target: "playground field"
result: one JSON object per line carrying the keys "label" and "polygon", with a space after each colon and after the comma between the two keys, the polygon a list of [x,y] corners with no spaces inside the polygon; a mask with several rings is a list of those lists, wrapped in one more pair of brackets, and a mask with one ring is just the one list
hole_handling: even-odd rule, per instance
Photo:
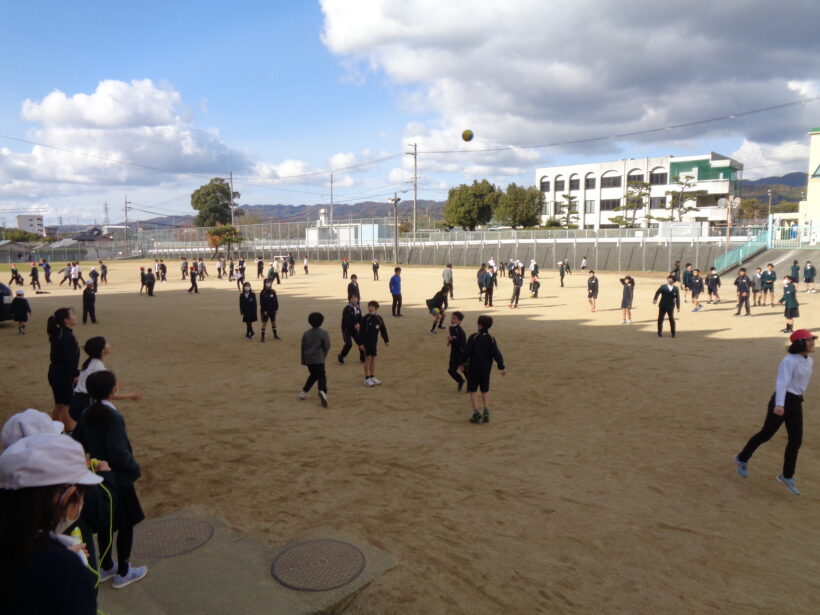
{"label": "playground field", "polygon": [[[316,264],[275,286],[280,302],[278,342],[273,341],[245,340],[235,283],[217,279],[213,262],[197,296],[188,294],[175,262],[153,298],[138,294],[140,262],[110,262],[108,285],[101,285],[97,301],[98,324],[75,326],[80,344],[93,335],[105,335],[114,350],[107,361],[125,391],[142,390],[143,402],[119,402],[144,476],[136,485],[149,518],[181,509],[204,510],[273,547],[320,526],[331,526],[385,550],[399,565],[363,589],[343,610],[347,613],[814,613],[820,600],[816,561],[820,534],[820,378],[815,377],[806,396],[804,438],[795,479],[803,494],[795,498],[773,479],[780,471],[786,433],[780,433],[753,456],[748,480],[736,475],[732,458],[761,423],[786,344],[782,307],[753,308],[753,317],[735,317],[732,279],[724,279],[724,301],[692,314],[690,304],[682,305],[677,339],[656,337],[652,296],[664,276],[637,275],[632,325],[621,325],[619,275],[602,272],[597,313],[590,313],[586,298],[586,275],[576,271],[560,289],[556,271],[544,271],[539,299],[523,297],[517,311],[507,308],[512,282],[500,277],[494,308],[485,310],[478,301],[474,269],[456,269],[453,308],[465,312],[468,336],[482,312],[495,317],[493,331],[507,364],[507,376],[492,375],[492,422],[472,426],[468,399],[447,375],[446,334],[431,335],[425,303],[441,286],[441,269],[405,268],[403,274],[404,318],[390,318],[389,263],[381,267],[381,281],[373,282],[369,262],[351,265],[360,278],[362,301],[379,300],[392,343],[380,346],[376,373],[384,384],[368,389],[354,352],[342,367],[334,361],[341,344],[339,325],[347,284],[338,265]],[[26,289],[34,313],[26,336],[18,336],[12,322],[0,323],[2,384],[5,397],[0,419],[28,407],[51,411],[46,316],[65,304],[81,311],[81,292],[51,285],[43,296]],[[305,402],[296,398],[308,372],[299,363],[299,344],[310,311],[324,312],[333,345],[328,362],[330,408],[321,408],[314,389]],[[802,293],[798,328],[820,328],[816,296]],[[250,265],[248,277],[257,293],[262,286]]]}

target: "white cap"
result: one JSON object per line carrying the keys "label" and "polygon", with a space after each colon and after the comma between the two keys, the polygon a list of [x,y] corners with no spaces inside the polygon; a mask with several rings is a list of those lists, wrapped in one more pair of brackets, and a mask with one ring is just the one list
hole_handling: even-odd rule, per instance
{"label": "white cap", "polygon": [[20,289],[19,288],[16,292],[16,295],[19,296],[24,296],[24,290]]}
{"label": "white cap", "polygon": [[86,283],[86,285],[90,286],[93,285],[93,281],[91,280],[87,280]]}
{"label": "white cap", "polygon": [[102,483],[102,478],[87,469],[85,454],[82,446],[69,436],[56,434],[39,434],[22,438],[5,450],[0,456],[0,489],[8,489],[15,490],[23,488],[48,486],[65,484],[70,485],[76,484],[91,485]]}
{"label": "white cap", "polygon": [[64,431],[64,424],[59,421],[53,421],[48,414],[34,409],[29,409],[12,415],[5,423],[0,434],[0,439],[4,448],[7,448],[19,439],[41,433],[60,434]]}

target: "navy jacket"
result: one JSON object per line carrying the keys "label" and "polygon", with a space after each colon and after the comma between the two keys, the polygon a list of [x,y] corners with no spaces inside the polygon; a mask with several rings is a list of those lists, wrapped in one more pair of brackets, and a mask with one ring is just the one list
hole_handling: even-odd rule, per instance
{"label": "navy jacket", "polygon": [[670,290],[669,284],[664,284],[659,287],[654,296],[653,302],[657,300],[659,296],[661,297],[659,306],[664,309],[671,309],[675,308],[680,309],[680,296],[678,287],[673,285]]}
{"label": "navy jacket", "polygon": [[363,316],[361,328],[360,337],[363,343],[375,344],[378,340],[379,333],[386,344],[389,343],[389,339],[386,326],[384,320],[380,315],[368,313]]}
{"label": "navy jacket", "polygon": [[89,420],[89,411],[97,412],[93,405],[83,411],[84,412],[72,435],[83,447],[91,457],[108,461],[117,485],[127,485],[132,484],[141,477],[141,468],[134,457],[131,444],[127,435],[124,417],[119,411],[109,406],[105,407],[106,412],[100,420]]}
{"label": "navy jacket", "polygon": [[28,320],[28,314],[32,313],[29,303],[25,298],[19,297],[15,297],[11,303],[11,311],[15,322],[24,322]]}
{"label": "navy jacket", "polygon": [[240,293],[239,302],[240,312],[243,317],[243,322],[257,322],[257,303],[255,294],[251,291],[246,298],[244,291]]}
{"label": "navy jacket", "polygon": [[57,334],[50,339],[51,346],[50,359],[50,370],[71,378],[76,378],[79,374],[80,349],[72,330],[69,328],[62,328]]}
{"label": "navy jacket", "polygon": [[343,332],[348,332],[352,334],[356,337],[355,332],[355,325],[361,325],[362,319],[361,310],[358,305],[347,304],[343,310],[341,326]]}
{"label": "navy jacket", "polygon": [[466,345],[466,334],[460,325],[449,326],[450,346],[450,350],[451,358],[460,358],[464,352]]}
{"label": "navy jacket", "polygon": [[734,284],[737,288],[738,293],[747,295],[750,294],[752,287],[752,282],[750,278],[746,275],[742,276],[738,276],[735,281]]}
{"label": "navy jacket", "polygon": [[266,313],[271,317],[279,308],[277,293],[272,289],[267,290],[263,289],[259,295],[260,310],[262,313]]}
{"label": "navy jacket", "polygon": [[462,365],[466,365],[470,371],[475,370],[475,373],[490,373],[494,360],[500,370],[505,369],[503,357],[494,338],[485,330],[481,330],[471,335],[467,341],[460,361]]}
{"label": "navy jacket", "polygon": [[347,291],[347,299],[352,296],[356,296],[359,301],[361,300],[360,291],[359,287],[357,282],[352,282],[348,284]]}

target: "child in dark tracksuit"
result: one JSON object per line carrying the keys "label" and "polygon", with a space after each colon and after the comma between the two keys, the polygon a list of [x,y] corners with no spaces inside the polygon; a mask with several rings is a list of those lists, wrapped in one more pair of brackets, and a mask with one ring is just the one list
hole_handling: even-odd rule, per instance
{"label": "child in dark tracksuit", "polygon": [[18,327],[18,334],[25,334],[25,331],[29,314],[31,314],[31,309],[29,303],[24,297],[24,291],[19,290],[16,292],[16,296],[11,303],[11,310],[13,318]]}
{"label": "child in dark tracksuit", "polygon": [[379,334],[383,338],[385,346],[389,346],[389,339],[385,323],[382,317],[378,314],[379,304],[375,301],[368,302],[368,312],[362,319],[360,338],[360,350],[364,351],[365,356],[364,369],[365,374],[364,385],[371,387],[381,384],[381,381],[375,377],[375,361],[377,354],[377,349]]}
{"label": "child in dark tracksuit", "polygon": [[466,346],[466,335],[461,326],[463,319],[463,313],[456,311],[451,316],[451,324],[449,328],[449,332],[447,344],[450,348],[450,355],[448,373],[457,383],[457,387],[458,393],[462,391],[465,381],[458,371],[462,355]]}
{"label": "child in dark tracksuit", "polygon": [[[354,344],[359,348],[360,342],[359,334],[361,329],[362,314],[359,305],[359,299],[357,295],[351,294],[349,298],[349,302],[343,310],[342,316],[341,327],[344,344],[340,353],[337,357],[337,362],[344,365],[344,359],[347,355]],[[360,350],[360,362],[364,363],[365,358],[363,350]]]}
{"label": "child in dark tracksuit", "polygon": [[265,341],[266,328],[268,320],[271,320],[272,331],[274,339],[278,340],[282,339],[278,335],[276,321],[276,316],[279,306],[277,294],[272,288],[272,280],[268,278],[263,280],[263,289],[259,295],[259,299],[262,325],[261,332],[261,342]]}
{"label": "child in dark tracksuit", "polygon": [[252,339],[254,335],[252,323],[257,321],[257,307],[256,296],[251,290],[250,284],[243,284],[243,292],[240,294],[239,301],[240,312],[246,325],[246,339]]}
{"label": "child in dark tracksuit", "polygon": [[82,302],[83,308],[83,313],[82,320],[83,324],[87,324],[89,317],[93,325],[96,324],[96,315],[95,306],[96,294],[93,281],[89,279],[86,283],[86,287],[83,292]]}
{"label": "child in dark tracksuit", "polygon": [[308,368],[309,374],[307,381],[299,394],[299,399],[306,399],[307,395],[314,383],[318,382],[319,396],[323,408],[328,406],[326,373],[325,368],[325,361],[331,345],[329,334],[321,326],[325,318],[321,313],[313,312],[307,317],[311,328],[303,334],[301,344],[301,363]]}
{"label": "child in dark tracksuit", "polygon": [[[506,372],[503,357],[494,338],[489,335],[489,330],[492,326],[494,320],[489,316],[483,315],[478,317],[478,331],[470,336],[466,344],[460,360],[460,369],[467,372],[467,390],[470,395],[470,399],[473,412],[470,423],[489,422],[489,396],[490,376],[494,360],[503,376]],[[482,416],[478,409],[478,397],[477,392],[480,388],[484,408]]]}

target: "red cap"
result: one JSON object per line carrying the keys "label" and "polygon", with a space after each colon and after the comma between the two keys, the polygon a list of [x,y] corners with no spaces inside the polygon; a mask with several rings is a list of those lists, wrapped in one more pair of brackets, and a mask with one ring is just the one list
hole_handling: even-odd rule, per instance
{"label": "red cap", "polygon": [[793,332],[789,338],[791,342],[795,342],[800,340],[811,339],[817,339],[817,336],[814,336],[809,330],[805,329],[801,329]]}

